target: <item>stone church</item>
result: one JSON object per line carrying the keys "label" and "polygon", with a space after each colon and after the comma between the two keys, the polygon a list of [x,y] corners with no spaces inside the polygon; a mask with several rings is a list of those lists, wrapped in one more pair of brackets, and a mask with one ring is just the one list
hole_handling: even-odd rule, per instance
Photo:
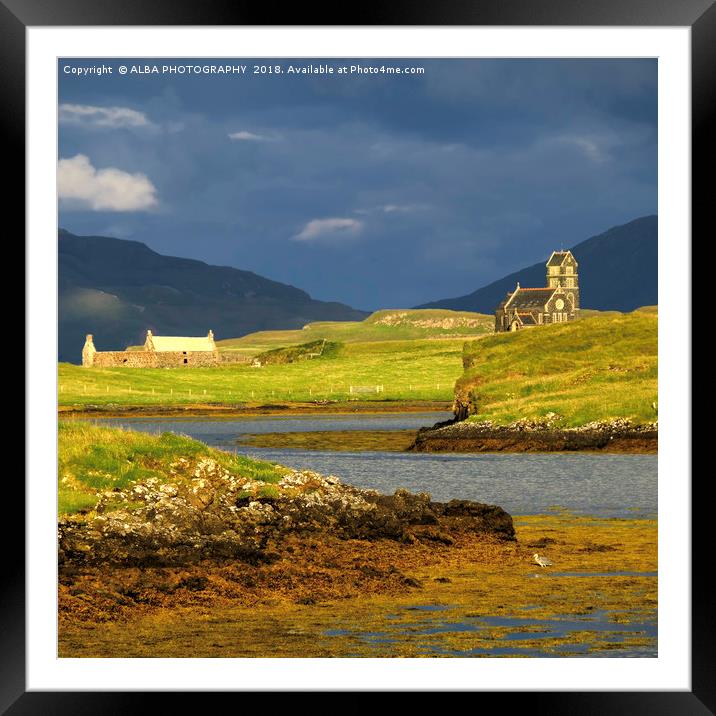
{"label": "stone church", "polygon": [[82,352],[82,366],[87,367],[133,367],[152,368],[192,366],[213,366],[223,362],[214,340],[214,334],[210,329],[206,337],[180,337],[154,336],[149,329],[142,349],[119,351],[97,351],[94,345],[92,334],[88,334]]}
{"label": "stone church", "polygon": [[570,251],[554,251],[547,262],[546,287],[532,288],[522,288],[518,282],[514,291],[508,293],[505,299],[498,306],[495,313],[495,332],[515,331],[530,327],[554,323],[561,323],[575,320],[578,316],[580,305],[578,277],[578,263]]}

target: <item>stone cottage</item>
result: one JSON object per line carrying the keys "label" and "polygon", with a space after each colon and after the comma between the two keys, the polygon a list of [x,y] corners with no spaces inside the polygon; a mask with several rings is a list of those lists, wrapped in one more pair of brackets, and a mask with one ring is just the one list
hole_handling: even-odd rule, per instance
{"label": "stone cottage", "polygon": [[155,336],[148,330],[143,348],[136,350],[114,351],[97,351],[94,345],[92,334],[87,334],[82,353],[82,366],[87,367],[149,367],[153,368],[193,366],[210,366],[217,365],[222,361],[215,343],[213,333],[210,329],[206,337]]}
{"label": "stone cottage", "polygon": [[495,332],[504,332],[553,323],[561,323],[575,320],[578,316],[580,305],[578,277],[578,263],[570,251],[554,251],[547,262],[546,287],[532,288],[522,288],[518,282],[514,291],[508,293],[495,311]]}

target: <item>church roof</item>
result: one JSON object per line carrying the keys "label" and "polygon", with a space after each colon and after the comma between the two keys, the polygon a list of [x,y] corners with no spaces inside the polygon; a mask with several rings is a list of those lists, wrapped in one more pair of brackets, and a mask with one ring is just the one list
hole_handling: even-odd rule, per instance
{"label": "church roof", "polygon": [[158,336],[152,335],[151,340],[155,351],[160,352],[194,352],[215,351],[216,347],[213,340],[207,336],[201,337],[190,337]]}
{"label": "church roof", "polygon": [[528,325],[536,325],[537,321],[535,317],[532,313],[528,313],[518,312],[518,314],[523,324]]}
{"label": "church roof", "polygon": [[559,266],[563,263],[565,259],[571,252],[567,251],[556,251],[552,253],[552,255],[546,264],[549,268],[549,266]]}
{"label": "church roof", "polygon": [[516,289],[511,298],[507,303],[510,309],[516,309],[518,313],[532,309],[542,309],[546,303],[558,288],[523,288],[521,287]]}

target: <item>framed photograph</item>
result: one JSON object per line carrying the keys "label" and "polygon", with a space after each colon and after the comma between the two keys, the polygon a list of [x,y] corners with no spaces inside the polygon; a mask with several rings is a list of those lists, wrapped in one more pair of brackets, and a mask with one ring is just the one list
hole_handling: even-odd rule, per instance
{"label": "framed photograph", "polygon": [[516,698],[529,691],[549,713],[714,712],[713,622],[703,570],[691,569],[709,541],[703,530],[701,484],[691,479],[691,235],[706,230],[710,125],[715,98],[716,12],[710,0],[667,6],[627,1],[582,8],[551,2],[366,10],[349,21],[291,11],[275,26],[262,10],[158,2],[146,7],[2,1],[0,13],[6,155],[27,180],[9,188],[25,206],[27,309],[26,553],[5,589],[2,706],[12,713],[138,708],[146,691],[490,691]]}

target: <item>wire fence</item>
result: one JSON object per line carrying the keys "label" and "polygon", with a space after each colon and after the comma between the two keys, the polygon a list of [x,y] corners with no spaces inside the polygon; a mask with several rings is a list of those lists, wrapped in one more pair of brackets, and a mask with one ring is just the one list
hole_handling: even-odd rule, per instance
{"label": "wire fence", "polygon": [[85,382],[79,384],[59,384],[58,391],[59,395],[69,397],[83,396],[104,398],[134,396],[177,399],[181,398],[222,400],[233,399],[240,400],[277,398],[290,399],[305,398],[312,399],[338,397],[357,398],[362,397],[442,392],[447,393],[452,391],[454,382],[393,384],[329,384],[323,385],[243,388],[228,388],[212,386],[207,388],[194,386],[154,386],[123,384],[104,385]]}

